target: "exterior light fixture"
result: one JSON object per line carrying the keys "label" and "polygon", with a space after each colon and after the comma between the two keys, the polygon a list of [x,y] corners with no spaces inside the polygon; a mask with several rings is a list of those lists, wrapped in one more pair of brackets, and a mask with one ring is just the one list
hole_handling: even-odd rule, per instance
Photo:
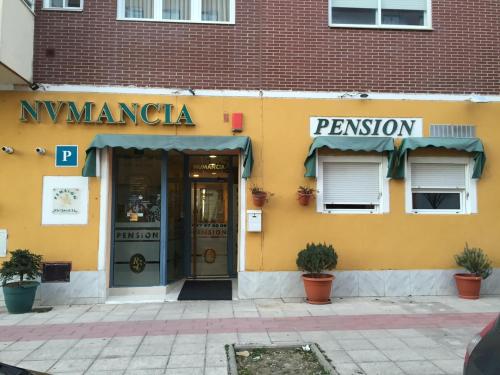
{"label": "exterior light fixture", "polygon": [[193,174],[193,177],[197,178],[198,177],[201,175],[197,174]]}
{"label": "exterior light fixture", "polygon": [[45,155],[46,153],[46,149],[42,147],[37,147],[36,146],[35,151],[38,155]]}
{"label": "exterior light fixture", "polygon": [[14,149],[12,147],[6,146],[2,146],[2,151],[8,154],[12,154],[14,153]]}
{"label": "exterior light fixture", "polygon": [[365,99],[369,97],[369,94],[367,93],[361,93],[360,92],[359,97]]}
{"label": "exterior light fixture", "polygon": [[213,159],[218,157],[215,155],[209,155],[209,158]]}

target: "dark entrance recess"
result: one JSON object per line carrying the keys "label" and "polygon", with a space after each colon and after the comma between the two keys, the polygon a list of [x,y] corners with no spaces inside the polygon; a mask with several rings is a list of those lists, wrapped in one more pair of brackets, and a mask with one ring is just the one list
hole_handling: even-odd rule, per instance
{"label": "dark entrance recess", "polygon": [[186,280],[177,300],[232,300],[232,280]]}

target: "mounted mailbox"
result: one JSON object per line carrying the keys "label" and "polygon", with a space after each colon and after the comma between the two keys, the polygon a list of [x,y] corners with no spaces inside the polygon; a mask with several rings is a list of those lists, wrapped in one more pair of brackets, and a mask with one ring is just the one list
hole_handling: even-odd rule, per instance
{"label": "mounted mailbox", "polygon": [[247,231],[250,232],[261,232],[262,230],[262,211],[260,210],[247,210]]}

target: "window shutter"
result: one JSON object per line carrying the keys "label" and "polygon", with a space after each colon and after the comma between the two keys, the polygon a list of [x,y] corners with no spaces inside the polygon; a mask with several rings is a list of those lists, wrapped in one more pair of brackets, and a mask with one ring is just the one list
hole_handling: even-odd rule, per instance
{"label": "window shutter", "polygon": [[380,188],[380,163],[335,162],[323,162],[323,204],[379,204]]}
{"label": "window shutter", "polygon": [[382,0],[382,9],[401,10],[420,10],[424,11],[427,10],[427,0]]}
{"label": "window shutter", "polygon": [[332,3],[332,7],[351,8],[358,8],[377,9],[378,7],[378,1],[376,0],[333,0]]}
{"label": "window shutter", "polygon": [[465,188],[465,176],[466,166],[462,164],[425,163],[411,163],[411,182],[412,188]]}

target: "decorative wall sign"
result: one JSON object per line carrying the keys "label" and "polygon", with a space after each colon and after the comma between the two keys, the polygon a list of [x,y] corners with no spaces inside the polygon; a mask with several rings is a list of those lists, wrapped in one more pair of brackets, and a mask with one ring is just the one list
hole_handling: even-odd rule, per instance
{"label": "decorative wall sign", "polygon": [[135,254],[131,257],[129,262],[130,270],[135,273],[142,273],[144,270],[146,266],[146,261],[145,257],[141,254],[137,253],[138,254]]}
{"label": "decorative wall sign", "polygon": [[43,176],[43,183],[42,212],[42,225],[70,225],[87,224],[88,214],[88,178],[84,177],[68,176]]}
{"label": "decorative wall sign", "polygon": [[388,137],[398,138],[415,137],[422,137],[422,124],[423,122],[421,118],[355,118],[333,117],[310,117],[310,133],[311,137],[324,136],[365,136]]}

